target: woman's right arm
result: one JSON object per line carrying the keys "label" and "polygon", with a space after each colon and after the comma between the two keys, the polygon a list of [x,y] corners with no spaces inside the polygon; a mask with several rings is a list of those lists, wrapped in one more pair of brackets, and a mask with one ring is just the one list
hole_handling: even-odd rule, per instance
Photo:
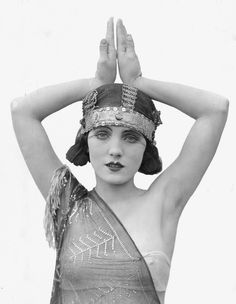
{"label": "woman's right arm", "polygon": [[42,120],[51,114],[69,105],[78,100],[81,100],[88,90],[89,86],[89,80],[79,80],[71,82],[43,88],[31,93],[27,96],[14,99],[11,104],[11,112],[13,125],[17,140],[25,161],[34,180],[42,194],[46,198],[49,189],[50,183],[54,170],[61,166],[62,164],[53,149],[43,125],[41,124]]}
{"label": "woman's right arm", "polygon": [[100,55],[97,66],[96,77],[89,79],[82,79],[42,88],[26,96],[14,99],[11,103],[11,112],[13,124],[18,143],[24,158],[32,176],[45,199],[47,197],[53,172],[63,164],[57,156],[52,146],[45,130],[41,123],[43,119],[61,109],[77,101],[82,100],[89,91],[101,85],[114,82],[116,77],[116,53],[114,45],[114,39],[113,20],[109,19],[107,26],[107,30],[106,39],[103,39],[100,44]]}

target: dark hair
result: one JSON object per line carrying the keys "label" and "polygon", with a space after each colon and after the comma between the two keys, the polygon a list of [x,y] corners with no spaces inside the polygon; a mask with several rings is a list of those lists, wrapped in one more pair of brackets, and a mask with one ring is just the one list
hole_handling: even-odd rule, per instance
{"label": "dark hair", "polygon": [[[151,144],[149,140],[145,138],[146,140],[146,148],[144,152],[143,159],[140,167],[138,171],[141,173],[148,175],[151,175],[159,173],[162,169],[162,161],[160,157],[159,158],[159,153],[157,147],[152,144]],[[72,163],[76,166],[83,166],[88,162],[90,162],[88,148],[87,140],[88,138],[88,133],[84,133],[86,134],[81,134],[77,137],[76,142],[68,151],[66,154],[66,158]]]}
{"label": "dark hair", "polygon": [[[75,144],[69,149],[65,157],[76,166],[82,166],[90,161],[89,156],[87,140],[89,131],[94,127],[101,125],[111,124],[130,127],[129,123],[134,117],[130,118],[127,126],[127,122],[123,117],[123,112],[118,119],[118,114],[110,121],[100,117],[98,110],[108,110],[117,111],[118,108],[123,108],[134,115],[139,117],[138,123],[134,118],[134,128],[141,132],[146,140],[146,147],[141,165],[138,171],[145,174],[150,175],[156,174],[162,170],[162,162],[159,156],[158,150],[154,144],[155,132],[156,128],[162,123],[160,117],[160,111],[156,110],[153,100],[147,94],[136,88],[123,84],[114,83],[103,85],[88,93],[83,100],[83,117],[80,121],[81,127],[78,132],[75,140]],[[92,120],[90,114],[94,112],[95,115]],[[146,125],[147,119],[150,124],[151,122],[151,127]],[[137,128],[141,125],[141,129]]]}
{"label": "dark hair", "polygon": [[162,161],[159,155],[159,151],[158,151],[157,147],[152,144],[151,144],[149,140],[145,138],[146,140],[146,148],[144,152],[143,159],[140,167],[138,171],[138,172],[143,173],[147,175],[151,175],[156,174],[162,171]]}

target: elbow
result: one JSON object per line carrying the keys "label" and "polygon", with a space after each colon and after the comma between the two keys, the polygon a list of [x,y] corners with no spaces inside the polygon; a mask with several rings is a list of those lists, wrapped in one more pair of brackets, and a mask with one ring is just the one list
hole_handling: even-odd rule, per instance
{"label": "elbow", "polygon": [[228,99],[224,99],[222,103],[223,111],[227,113],[228,113],[229,109],[229,100]]}
{"label": "elbow", "polygon": [[18,117],[16,116],[23,117],[27,117],[41,121],[44,119],[38,115],[37,115],[32,102],[27,96],[20,96],[22,97],[17,97],[10,102],[10,108],[12,117]]}
{"label": "elbow", "polygon": [[216,116],[220,115],[222,117],[227,117],[229,109],[229,101],[228,99],[224,97],[220,97],[215,99],[211,108],[209,112],[209,116],[213,116],[218,115]]}
{"label": "elbow", "polygon": [[18,97],[14,99],[13,99],[10,104],[10,108],[12,117],[20,116],[25,117],[30,117],[35,118],[35,116],[34,116],[30,105],[28,101],[25,97]]}
{"label": "elbow", "polygon": [[220,118],[220,119],[223,123],[224,125],[226,122],[228,117],[229,107],[229,101],[228,99],[224,99],[219,102],[220,105],[219,108],[216,113],[217,117]]}
{"label": "elbow", "polygon": [[11,113],[15,113],[20,111],[22,102],[24,98],[22,97],[18,97],[14,99],[13,99],[10,104],[10,107]]}
{"label": "elbow", "polygon": [[229,107],[229,100],[226,98],[222,98],[219,102],[219,112],[221,112],[223,114],[228,115]]}
{"label": "elbow", "polygon": [[229,101],[227,98],[221,97],[219,98],[214,100],[213,106],[203,116],[207,117],[211,119],[212,117],[215,121],[215,118],[222,120],[225,123],[227,119],[229,110]]}

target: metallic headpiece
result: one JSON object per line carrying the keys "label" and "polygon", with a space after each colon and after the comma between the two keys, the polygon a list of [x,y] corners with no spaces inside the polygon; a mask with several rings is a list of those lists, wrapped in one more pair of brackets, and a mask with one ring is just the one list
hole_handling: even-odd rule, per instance
{"label": "metallic headpiece", "polygon": [[83,101],[83,118],[81,121],[82,128],[81,129],[81,134],[85,133],[99,126],[108,126],[106,125],[120,126],[132,128],[143,134],[151,143],[155,144],[154,140],[156,127],[161,124],[160,111],[157,111],[151,98],[141,91],[136,88],[123,84],[108,84],[100,87],[88,93]]}

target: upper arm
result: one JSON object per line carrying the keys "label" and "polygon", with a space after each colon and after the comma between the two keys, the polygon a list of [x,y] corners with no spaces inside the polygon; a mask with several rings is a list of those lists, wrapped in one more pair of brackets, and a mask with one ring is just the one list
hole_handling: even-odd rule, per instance
{"label": "upper arm", "polygon": [[184,143],[180,153],[174,162],[155,180],[151,186],[152,191],[154,191],[161,186],[165,193],[169,198],[169,206],[165,206],[170,210],[178,211],[179,216],[185,205],[193,193],[200,182],[211,161],[213,158],[219,143],[227,117],[228,109],[228,104],[224,109],[205,116],[203,116],[197,119],[191,129]]}
{"label": "upper arm", "polygon": [[18,98],[12,102],[11,107],[11,111],[14,130],[17,138],[18,143],[22,153],[30,172],[43,196],[46,198],[49,190],[50,186],[51,179],[54,171],[62,165],[62,163],[57,156],[54,151],[52,147],[48,137],[40,121],[25,113],[18,107],[18,103],[24,98]]}

